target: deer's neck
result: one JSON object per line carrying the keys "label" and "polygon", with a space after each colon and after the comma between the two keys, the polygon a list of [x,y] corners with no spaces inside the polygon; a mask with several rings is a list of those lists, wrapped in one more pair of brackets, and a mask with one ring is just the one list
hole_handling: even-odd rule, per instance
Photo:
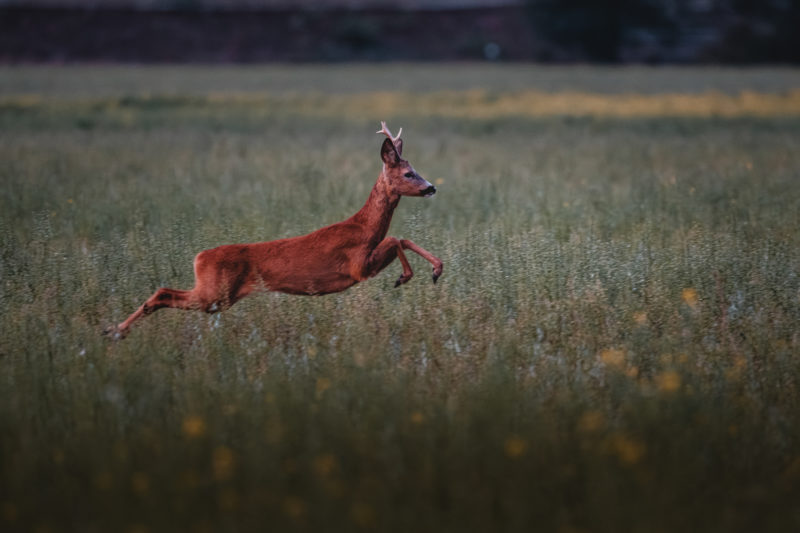
{"label": "deer's neck", "polygon": [[372,245],[377,245],[386,235],[388,231],[394,211],[400,200],[400,196],[391,192],[382,174],[378,179],[363,207],[353,216],[353,220],[367,227],[371,236],[370,240]]}

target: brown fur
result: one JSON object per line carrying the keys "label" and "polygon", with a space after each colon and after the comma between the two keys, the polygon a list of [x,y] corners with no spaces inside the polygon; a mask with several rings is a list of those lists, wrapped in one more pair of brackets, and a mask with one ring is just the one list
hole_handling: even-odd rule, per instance
{"label": "brown fur", "polygon": [[433,282],[438,279],[443,269],[442,261],[411,241],[387,237],[392,215],[402,196],[420,196],[433,194],[435,188],[417,174],[408,162],[402,159],[402,139],[392,137],[384,125],[385,140],[381,148],[383,169],[364,206],[355,214],[344,221],[321,228],[307,235],[259,243],[226,245],[200,252],[194,260],[195,286],[190,290],[160,288],[141,306],[122,323],[107,328],[105,333],[117,338],[124,338],[136,320],[165,307],[189,310],[199,310],[211,313],[224,310],[258,289],[301,295],[320,295],[342,291],[361,281],[376,275],[396,258],[400,259],[403,270],[395,286],[405,283],[414,276],[403,250],[410,250],[420,255],[433,265]]}

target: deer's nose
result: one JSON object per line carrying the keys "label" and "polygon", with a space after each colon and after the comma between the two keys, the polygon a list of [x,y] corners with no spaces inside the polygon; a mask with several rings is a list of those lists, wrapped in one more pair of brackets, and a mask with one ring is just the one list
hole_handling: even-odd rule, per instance
{"label": "deer's nose", "polygon": [[436,193],[436,188],[432,185],[429,186],[421,192],[422,196],[431,196]]}

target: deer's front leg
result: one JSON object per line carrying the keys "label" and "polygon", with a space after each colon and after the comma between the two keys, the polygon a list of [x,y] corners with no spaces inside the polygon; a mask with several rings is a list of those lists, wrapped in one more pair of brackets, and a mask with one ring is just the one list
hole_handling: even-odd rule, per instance
{"label": "deer's front leg", "polygon": [[425,259],[433,265],[433,270],[432,279],[435,284],[443,271],[443,262],[438,258],[423,248],[419,246],[410,240],[402,239],[400,243],[403,249],[408,249],[416,253]]}
{"label": "deer's front leg", "polygon": [[387,266],[397,257],[400,261],[403,268],[403,272],[396,282],[395,287],[405,283],[413,277],[413,272],[408,261],[403,252],[403,247],[400,240],[392,237],[385,237],[373,251],[368,258],[363,273],[364,277],[371,277],[377,274]]}

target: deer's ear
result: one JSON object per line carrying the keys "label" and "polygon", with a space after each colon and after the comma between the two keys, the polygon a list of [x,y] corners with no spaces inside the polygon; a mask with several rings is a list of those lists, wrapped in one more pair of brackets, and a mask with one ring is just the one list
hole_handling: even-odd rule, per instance
{"label": "deer's ear", "polygon": [[381,157],[384,163],[388,166],[394,166],[400,163],[400,156],[393,142],[388,138],[384,140],[381,150]]}
{"label": "deer's ear", "polygon": [[401,139],[396,139],[398,140],[394,142],[394,145],[398,153],[398,155],[402,156],[403,150],[403,140]]}

